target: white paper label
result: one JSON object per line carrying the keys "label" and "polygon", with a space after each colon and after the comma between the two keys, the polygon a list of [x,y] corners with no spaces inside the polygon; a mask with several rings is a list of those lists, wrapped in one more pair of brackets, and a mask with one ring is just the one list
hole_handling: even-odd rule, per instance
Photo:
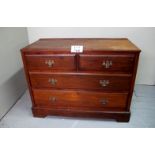
{"label": "white paper label", "polygon": [[79,45],[72,45],[71,48],[71,53],[82,53],[83,51],[83,46]]}

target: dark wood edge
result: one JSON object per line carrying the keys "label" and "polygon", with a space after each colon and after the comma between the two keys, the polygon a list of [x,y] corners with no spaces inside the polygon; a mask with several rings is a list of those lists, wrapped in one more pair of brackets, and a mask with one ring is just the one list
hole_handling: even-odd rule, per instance
{"label": "dark wood edge", "polygon": [[114,77],[112,76],[123,77],[132,77],[132,74],[128,73],[130,74],[122,73],[112,73],[114,74],[109,73],[95,72],[93,72],[93,75],[92,74],[92,72],[88,71],[90,72],[81,72],[83,71],[79,72],[81,71],[76,72],[76,71],[65,72],[64,70],[64,72],[56,71],[58,72],[54,71],[53,72],[51,71],[42,72],[38,71],[29,71],[30,76],[31,74],[46,75],[70,75],[74,76],[79,75],[83,76],[82,75],[86,76],[86,75],[88,76],[102,76],[100,77],[105,76],[109,76]]}
{"label": "dark wood edge", "polygon": [[90,53],[83,54],[85,53],[81,54],[77,54],[81,57],[101,57],[99,58],[106,57],[117,57],[115,56],[120,57],[124,57],[122,58],[127,57],[127,58],[130,57],[134,57],[134,54],[136,53],[131,53],[127,54],[122,52],[123,53],[119,52],[121,53],[112,53],[110,56],[109,52],[107,52],[103,54],[98,55],[100,54],[88,54]]}
{"label": "dark wood edge", "polygon": [[76,63],[77,67],[77,72],[79,72],[80,66],[79,62],[80,64],[80,57],[77,53],[76,55],[76,59],[77,65]]}
{"label": "dark wood edge", "polygon": [[[116,54],[121,53],[119,54],[124,54],[124,55],[128,53],[129,54],[139,53],[142,51],[138,50],[130,50],[132,51],[128,50],[121,50],[123,51],[119,50],[120,51],[116,50],[94,50],[96,51],[88,50],[84,50],[84,52],[82,53],[75,53],[78,54],[82,55],[87,54],[91,54],[89,55],[96,53],[99,55],[110,54]],[[45,55],[46,54],[55,54],[53,55],[58,54],[74,54],[72,53],[68,50],[57,51],[57,49],[53,49],[52,50],[50,49],[43,50],[42,48],[41,50],[36,48],[37,49],[33,48],[35,49],[26,49],[25,48],[21,49],[22,52],[26,54],[30,54],[28,55],[33,54],[31,55],[36,54],[42,54],[43,51]]]}
{"label": "dark wood edge", "polygon": [[24,53],[21,52],[22,59],[23,61],[23,65],[26,78],[29,91],[32,103],[33,106],[35,103],[33,95],[33,93],[31,85],[30,78],[28,72],[27,65],[26,64],[25,57]]}
{"label": "dark wood edge", "polygon": [[113,112],[109,111],[82,111],[76,110],[60,109],[49,109],[34,107],[32,107],[33,116],[36,117],[45,117],[49,115],[60,116],[74,117],[87,118],[97,118],[104,119],[102,118],[107,119],[114,119],[119,122],[129,122],[130,116],[130,112],[117,112],[111,111]]}
{"label": "dark wood edge", "polygon": [[60,53],[56,54],[43,54],[45,53],[41,54],[37,55],[39,54],[31,54],[27,53],[29,54],[24,55],[28,57],[34,57],[32,56],[39,57],[62,57],[60,56],[65,57],[74,57],[77,55],[72,53],[68,54],[70,53],[66,54],[58,54]]}
{"label": "dark wood edge", "polygon": [[131,86],[128,97],[127,104],[127,111],[130,111],[130,107],[133,94],[135,83],[136,75],[138,66],[139,58],[139,54],[138,52],[135,56],[134,69],[132,78],[131,82]]}

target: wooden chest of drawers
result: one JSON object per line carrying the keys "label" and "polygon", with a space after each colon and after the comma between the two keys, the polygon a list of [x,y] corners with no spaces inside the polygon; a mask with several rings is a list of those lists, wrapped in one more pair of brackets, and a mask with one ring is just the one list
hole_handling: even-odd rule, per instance
{"label": "wooden chest of drawers", "polygon": [[[81,117],[104,118],[115,119],[118,121],[129,121],[130,115],[130,107],[136,74],[140,49],[128,40],[124,38],[120,39],[88,39],[41,39],[34,43],[22,49],[22,55],[24,66],[26,76],[32,101],[32,111],[34,116],[39,117],[44,117],[48,115],[53,115],[68,116]],[[80,46],[84,49],[80,52],[77,50],[71,52],[71,46]]]}

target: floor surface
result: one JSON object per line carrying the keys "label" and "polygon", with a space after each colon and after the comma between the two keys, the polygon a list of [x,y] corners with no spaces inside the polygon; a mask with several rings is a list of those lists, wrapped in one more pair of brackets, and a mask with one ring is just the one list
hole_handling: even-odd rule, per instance
{"label": "floor surface", "polygon": [[130,122],[126,123],[119,123],[114,120],[101,120],[81,119],[73,118],[59,117],[49,116],[45,118],[35,118],[32,116],[31,109],[31,102],[30,97],[28,91],[23,95],[13,107],[5,116],[0,122],[0,127],[3,128],[154,128],[155,126],[155,86],[140,85],[136,85],[132,100],[131,113],[131,115]]}

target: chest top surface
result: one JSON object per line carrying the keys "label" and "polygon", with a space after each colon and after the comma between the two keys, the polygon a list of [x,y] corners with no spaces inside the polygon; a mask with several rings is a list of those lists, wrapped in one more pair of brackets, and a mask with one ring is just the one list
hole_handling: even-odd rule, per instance
{"label": "chest top surface", "polygon": [[58,38],[54,39],[48,38],[47,39],[43,38],[45,39],[40,39],[37,41],[27,46],[20,51],[25,52],[47,52],[53,52],[66,53],[70,53],[71,49],[71,46],[83,46],[83,52],[88,53],[94,51],[98,52],[105,51],[115,51],[113,52],[121,51],[140,52],[140,49],[137,47],[130,41],[126,38],[106,38],[108,39],[102,38]]}

